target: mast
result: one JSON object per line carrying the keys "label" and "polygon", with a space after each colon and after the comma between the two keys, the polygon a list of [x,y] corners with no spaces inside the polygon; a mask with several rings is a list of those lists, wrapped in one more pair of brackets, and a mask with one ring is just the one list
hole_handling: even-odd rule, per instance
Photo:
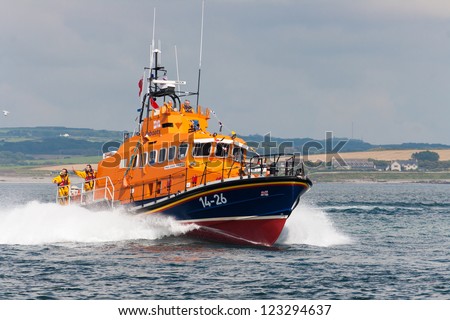
{"label": "mast", "polygon": [[198,77],[197,90],[197,107],[199,104],[199,96],[200,90],[201,70],[202,56],[203,38],[204,20],[204,16],[205,0],[203,0],[202,3],[202,11],[201,26],[200,45],[199,67]]}
{"label": "mast", "polygon": [[[144,75],[145,73],[145,69],[149,69],[149,72],[147,80],[147,93],[143,95],[142,104],[140,118],[139,123],[141,124],[143,120],[143,113],[145,108],[146,110],[146,117],[148,118],[150,115],[150,107],[151,89],[152,75],[153,53],[155,39],[156,21],[156,8],[154,8],[153,22],[152,37],[152,41],[150,47],[150,59],[149,63],[150,63],[148,68],[144,68]],[[147,121],[147,126],[146,131],[148,131],[148,123]]]}
{"label": "mast", "polygon": [[[150,46],[150,66],[144,68],[144,76],[147,69],[149,70],[147,81],[147,92],[143,95],[142,104],[139,122],[139,126],[144,120],[144,111],[146,108],[146,117],[150,118],[151,108],[157,108],[154,103],[158,97],[162,97],[166,102],[166,97],[170,97],[172,99],[174,108],[181,107],[181,102],[179,96],[176,94],[180,92],[180,85],[185,85],[187,81],[180,81],[179,79],[178,58],[176,45],[175,48],[177,79],[176,81],[168,80],[166,76],[168,71],[161,64],[161,45],[159,41],[157,48],[155,42],[156,18],[156,7],[154,10],[152,37],[152,42]],[[164,76],[160,79],[159,72],[164,72]],[[200,64],[199,71],[201,67],[201,51],[200,54]],[[149,123],[148,121],[146,131],[148,132],[148,127]],[[198,85],[200,82],[200,73],[199,75]],[[202,18],[202,30],[203,28],[203,16]],[[178,86],[178,92],[174,89]],[[201,35],[203,37],[203,29]],[[197,93],[189,93],[193,95]]]}
{"label": "mast", "polygon": [[[152,35],[152,40],[150,48],[150,63],[149,67],[150,69],[149,74],[149,78],[151,78],[153,63],[153,51],[155,47],[155,38],[156,20],[156,8],[154,8],[153,26]],[[149,86],[148,91],[150,88],[150,83]]]}

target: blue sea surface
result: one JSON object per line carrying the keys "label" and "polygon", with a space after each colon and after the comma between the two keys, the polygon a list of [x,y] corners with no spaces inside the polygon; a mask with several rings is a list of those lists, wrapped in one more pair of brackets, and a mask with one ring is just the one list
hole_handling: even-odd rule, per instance
{"label": "blue sea surface", "polygon": [[450,184],[318,183],[302,199],[301,203],[289,219],[279,240],[273,248],[244,247],[205,242],[182,236],[189,229],[170,219],[145,216],[132,216],[119,210],[112,212],[93,212],[77,207],[62,207],[54,204],[54,187],[50,184],[16,184],[0,183],[0,299],[450,299]]}

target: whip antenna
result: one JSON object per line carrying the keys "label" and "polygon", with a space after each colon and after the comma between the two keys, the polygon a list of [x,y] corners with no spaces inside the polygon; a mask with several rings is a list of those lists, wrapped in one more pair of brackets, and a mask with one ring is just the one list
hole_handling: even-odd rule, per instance
{"label": "whip antenna", "polygon": [[199,100],[200,84],[201,72],[202,54],[203,38],[204,20],[204,16],[205,0],[203,0],[202,3],[202,10],[201,27],[200,46],[199,68],[198,78],[197,95],[197,107],[199,104]]}
{"label": "whip antenna", "polygon": [[[150,56],[149,75],[149,79],[151,78],[151,74],[153,65],[153,51],[155,48],[155,38],[156,20],[156,8],[154,8],[153,25],[152,36],[152,40],[150,48]],[[149,83],[148,90],[150,90],[150,87],[151,83]],[[149,81],[151,81],[150,79]],[[149,94],[149,91],[148,92]]]}
{"label": "whip antenna", "polygon": [[[175,58],[176,66],[177,78],[177,82],[179,83],[180,82],[179,71],[178,58],[177,47],[175,44]],[[177,89],[179,93],[181,89],[180,88],[180,84],[177,85]]]}

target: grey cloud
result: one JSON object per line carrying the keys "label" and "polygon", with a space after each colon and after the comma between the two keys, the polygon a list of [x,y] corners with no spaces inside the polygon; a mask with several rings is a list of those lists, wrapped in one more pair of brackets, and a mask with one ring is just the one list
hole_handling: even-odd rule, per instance
{"label": "grey cloud", "polygon": [[[409,141],[450,143],[447,132],[450,66],[450,9],[446,1],[432,0],[425,9],[423,2],[415,1],[402,8],[399,1],[366,1],[362,4],[347,0],[335,1],[225,1],[211,0],[206,2],[205,33],[200,104],[212,107],[227,126],[243,134],[272,132],[276,136],[288,137],[309,136],[321,138],[327,130],[341,136],[350,136],[352,121],[356,129],[356,135],[374,143],[385,143]],[[3,120],[0,126],[62,125],[103,129],[132,129],[139,102],[137,96],[137,82],[147,64],[153,17],[153,7],[157,8],[157,39],[161,39],[165,65],[171,69],[170,76],[175,78],[174,45],[178,48],[181,78],[188,81],[191,89],[195,89],[198,65],[201,1],[105,1],[41,1],[7,0],[0,3],[0,69],[0,105],[12,111],[7,123]]]}

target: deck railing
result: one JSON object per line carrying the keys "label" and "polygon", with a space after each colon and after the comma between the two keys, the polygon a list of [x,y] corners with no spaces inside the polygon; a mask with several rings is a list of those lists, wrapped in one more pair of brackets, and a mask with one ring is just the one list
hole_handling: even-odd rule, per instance
{"label": "deck railing", "polygon": [[304,166],[303,162],[299,156],[294,154],[273,154],[271,155],[259,155],[253,156],[250,160],[246,165],[246,171],[249,176],[251,175],[259,177],[268,176],[299,176],[304,177],[305,175]]}
{"label": "deck railing", "polygon": [[85,190],[85,184],[88,182],[84,182],[77,184],[73,184],[66,186],[58,186],[56,197],[56,202],[63,205],[76,204],[84,205],[103,202],[112,209],[114,206],[114,195],[115,191],[114,186],[109,176],[107,176],[91,180],[87,183],[93,183],[94,187],[90,190]]}

